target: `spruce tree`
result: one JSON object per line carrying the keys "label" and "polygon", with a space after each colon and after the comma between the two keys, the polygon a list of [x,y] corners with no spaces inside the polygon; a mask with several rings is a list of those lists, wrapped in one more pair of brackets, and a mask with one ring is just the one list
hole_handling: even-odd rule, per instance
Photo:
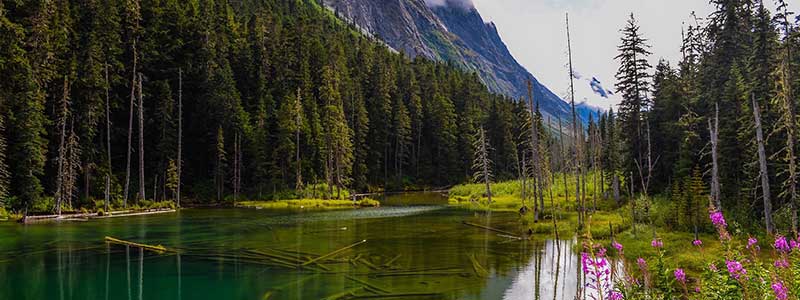
{"label": "spruce tree", "polygon": [[646,39],[641,36],[640,28],[632,13],[622,32],[621,44],[617,47],[620,53],[614,58],[620,61],[620,66],[616,74],[617,82],[615,86],[622,99],[618,112],[621,129],[621,135],[624,139],[624,151],[626,160],[625,173],[639,174],[639,170],[645,166],[647,158],[644,153],[645,141],[645,129],[643,112],[649,109],[651,103],[648,97],[650,89],[649,81],[650,76],[648,72],[651,67],[646,58],[651,54]]}

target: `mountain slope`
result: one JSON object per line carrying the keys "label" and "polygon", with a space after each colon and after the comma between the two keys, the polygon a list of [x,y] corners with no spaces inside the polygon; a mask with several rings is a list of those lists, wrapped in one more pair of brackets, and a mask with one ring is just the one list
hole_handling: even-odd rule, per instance
{"label": "mountain slope", "polygon": [[324,0],[325,5],[336,12],[339,17],[353,23],[367,32],[381,39],[391,47],[412,57],[420,56],[441,61],[447,61],[465,69],[476,72],[491,91],[517,99],[527,96],[527,80],[532,80],[534,97],[538,100],[544,113],[557,117],[567,118],[571,116],[569,105],[543,85],[515,60],[500,37],[494,23],[485,23],[479,12],[470,4],[462,1],[446,0],[436,5],[427,4],[422,0]]}

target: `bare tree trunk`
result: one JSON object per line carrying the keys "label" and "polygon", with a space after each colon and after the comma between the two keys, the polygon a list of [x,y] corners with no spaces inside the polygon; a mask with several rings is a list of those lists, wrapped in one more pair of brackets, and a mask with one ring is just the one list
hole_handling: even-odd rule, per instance
{"label": "bare tree trunk", "polygon": [[176,199],[176,205],[179,209],[181,206],[181,184],[182,162],[182,70],[180,67],[179,70],[178,99],[178,130],[177,165],[177,176]]}
{"label": "bare tree trunk", "polygon": [[295,106],[295,124],[296,128],[295,133],[296,174],[296,190],[298,191],[302,190],[303,186],[302,175],[302,166],[300,154],[300,135],[302,123],[301,118],[302,108],[300,91],[298,88]]}
{"label": "bare tree trunk", "polygon": [[139,184],[140,200],[146,200],[145,182],[144,165],[144,135],[143,131],[144,127],[144,115],[143,98],[143,94],[142,87],[143,77],[141,73],[139,73],[138,92],[139,103],[138,107],[139,129]]}
{"label": "bare tree trunk", "polygon": [[106,99],[105,103],[106,109],[106,142],[108,165],[108,174],[106,175],[105,190],[105,197],[104,212],[108,214],[110,207],[110,179],[112,174],[113,174],[112,170],[111,145],[111,131],[110,108],[110,99],[109,92],[110,84],[108,70],[108,64],[106,63],[104,68],[105,78],[105,93]]}
{"label": "bare tree trunk", "polygon": [[711,200],[715,210],[721,211],[722,207],[720,199],[720,186],[718,168],[718,154],[717,147],[718,149],[719,108],[717,103],[716,105],[714,122],[712,126],[712,122],[709,118],[708,122],[712,148],[712,172],[711,195]]}
{"label": "bare tree trunk", "polygon": [[[534,195],[534,221],[538,221],[540,212],[544,208],[541,201],[542,197],[543,186],[542,181],[541,158],[540,156],[538,124],[535,109],[532,90],[532,84],[530,80],[528,80],[528,92],[531,126],[531,150],[534,187],[533,197]],[[535,205],[537,201],[539,201],[539,205]]]}
{"label": "bare tree trunk", "polygon": [[123,197],[123,207],[127,207],[127,202],[129,194],[130,176],[131,155],[132,147],[132,143],[134,106],[136,101],[137,71],[136,41],[134,38],[132,49],[133,47],[133,62],[131,86],[131,94],[130,99],[128,131],[127,146],[126,172],[126,176]]}
{"label": "bare tree trunk", "polygon": [[484,156],[483,163],[483,174],[484,180],[486,187],[486,191],[489,205],[493,204],[492,203],[492,196],[490,180],[488,152],[486,145],[487,144],[484,130],[481,127],[481,142],[482,152]]}
{"label": "bare tree trunk", "polygon": [[613,195],[614,199],[617,204],[617,206],[621,206],[620,187],[620,182],[619,177],[617,174],[613,174],[612,183]]}
{"label": "bare tree trunk", "polygon": [[633,174],[631,171],[629,174],[630,178],[629,183],[629,193],[631,210],[632,224],[632,230],[635,236],[636,232],[637,234],[636,225],[636,216],[635,212],[636,202],[634,198],[634,191],[633,187],[634,183],[633,184],[634,179]]}
{"label": "bare tree trunk", "polygon": [[565,199],[569,199],[569,193],[567,172],[567,166],[568,164],[566,150],[564,143],[565,137],[562,128],[562,121],[560,117],[558,118],[559,130],[560,149],[561,157],[561,163],[560,169],[563,176]]}
{"label": "bare tree trunk", "polygon": [[578,209],[578,226],[583,227],[583,206],[581,194],[581,176],[582,164],[581,159],[582,159],[579,133],[577,115],[575,105],[574,80],[574,71],[572,65],[571,44],[569,26],[569,18],[567,13],[566,18],[569,66],[570,88],[572,119],[573,135],[575,139],[574,171],[576,179],[576,185],[575,187],[576,191],[575,198]]}
{"label": "bare tree trunk", "polygon": [[58,168],[56,181],[55,204],[55,212],[57,215],[61,215],[64,198],[64,194],[63,187],[64,189],[65,171],[64,173],[67,153],[65,144],[66,134],[66,123],[69,111],[68,105],[68,96],[69,92],[68,79],[65,75],[64,81],[62,101],[61,106],[61,110],[59,118],[60,134],[59,153],[57,162]]}
{"label": "bare tree trunk", "polygon": [[762,197],[764,205],[765,228],[767,233],[769,234],[773,233],[774,229],[772,218],[772,206],[770,194],[770,188],[767,165],[767,159],[764,144],[763,132],[761,122],[760,109],[754,95],[751,95],[752,100],[753,110],[758,148],[758,152],[760,171],[762,190]]}

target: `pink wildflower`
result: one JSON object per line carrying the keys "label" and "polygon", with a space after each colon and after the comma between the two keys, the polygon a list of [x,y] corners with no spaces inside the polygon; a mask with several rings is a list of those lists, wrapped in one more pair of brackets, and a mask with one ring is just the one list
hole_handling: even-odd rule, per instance
{"label": "pink wildflower", "polygon": [[710,214],[710,218],[712,222],[715,226],[724,227],[728,226],[727,225],[727,224],[722,213],[719,211],[715,211]]}
{"label": "pink wildflower", "polygon": [[726,261],[726,264],[728,271],[732,277],[738,280],[742,276],[747,274],[746,269],[744,269],[742,265],[738,261],[732,260],[734,261]]}
{"label": "pink wildflower", "polygon": [[787,289],[781,281],[777,281],[771,285],[772,288],[776,297],[776,299],[781,300],[786,300],[788,297],[788,293]]}
{"label": "pink wildflower", "polygon": [[776,250],[783,252],[787,252],[791,251],[791,249],[788,243],[786,238],[783,236],[778,236],[775,241],[774,246]]}
{"label": "pink wildflower", "polygon": [[653,239],[651,243],[651,246],[654,248],[662,248],[663,246],[663,242],[659,239]]}
{"label": "pink wildflower", "polygon": [[703,242],[699,239],[697,239],[692,242],[693,245],[699,247],[703,245]]}
{"label": "pink wildflower", "polygon": [[682,269],[679,268],[674,271],[674,275],[677,281],[684,284],[686,283],[686,277],[685,273],[683,269]]}

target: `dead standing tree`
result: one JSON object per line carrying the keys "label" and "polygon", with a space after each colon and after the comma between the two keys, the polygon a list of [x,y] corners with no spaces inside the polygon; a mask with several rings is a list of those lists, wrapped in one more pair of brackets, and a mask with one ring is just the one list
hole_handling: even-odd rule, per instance
{"label": "dead standing tree", "polygon": [[[528,80],[528,92],[530,116],[531,124],[530,128],[531,138],[531,168],[533,172],[533,200],[535,204],[534,207],[534,222],[538,221],[540,212],[543,208],[543,184],[541,160],[539,140],[539,135],[538,122],[534,105],[531,80]],[[538,206],[536,203],[537,199],[539,202]]]}
{"label": "dead standing tree", "polygon": [[140,72],[138,75],[138,105],[139,147],[139,200],[146,200],[145,187],[144,160],[144,118],[143,93],[142,88],[143,80],[143,76]]}
{"label": "dead standing tree", "polygon": [[720,199],[720,183],[718,167],[718,144],[719,122],[719,108],[718,104],[715,104],[715,115],[713,123],[711,119],[708,119],[708,124],[710,133],[710,137],[712,156],[712,176],[710,200],[714,210],[721,211],[722,207]]}
{"label": "dead standing tree", "polygon": [[176,196],[176,205],[179,209],[181,205],[181,183],[182,161],[182,70],[183,69],[179,68],[178,73],[178,134],[177,141],[178,145],[177,150],[177,168],[176,173],[177,173]]}
{"label": "dead standing tree", "polygon": [[488,204],[491,205],[492,201],[491,182],[492,178],[491,165],[492,163],[489,154],[491,147],[482,126],[478,131],[477,136],[473,145],[475,153],[472,167],[475,172],[473,178],[474,182],[483,182],[486,187],[486,193],[488,200]]}
{"label": "dead standing tree", "polygon": [[584,220],[583,219],[583,211],[584,211],[582,198],[581,181],[582,170],[583,170],[582,163],[581,142],[575,104],[574,79],[574,70],[572,65],[571,44],[569,26],[569,18],[567,13],[566,19],[568,54],[568,60],[570,83],[570,98],[572,117],[573,137],[575,140],[575,146],[573,159],[574,163],[574,172],[576,179],[576,191],[575,198],[578,211],[578,227],[582,228]]}
{"label": "dead standing tree", "polygon": [[761,180],[762,190],[762,195],[764,207],[765,227],[768,234],[774,233],[774,225],[772,219],[772,205],[770,195],[770,188],[767,164],[767,158],[764,145],[763,131],[761,121],[760,109],[754,95],[751,95],[752,105],[753,107],[754,121],[758,151],[758,155],[760,171],[759,176]]}

